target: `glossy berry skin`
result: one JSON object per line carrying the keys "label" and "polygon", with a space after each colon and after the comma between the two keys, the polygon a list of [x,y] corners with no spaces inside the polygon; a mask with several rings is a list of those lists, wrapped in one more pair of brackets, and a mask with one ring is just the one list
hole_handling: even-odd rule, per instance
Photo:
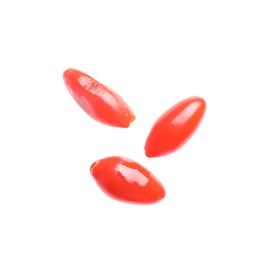
{"label": "glossy berry skin", "polygon": [[115,156],[101,159],[95,162],[91,165],[90,172],[92,176],[102,191],[108,196],[118,201],[137,204],[151,204],[156,203],[164,198],[166,193],[164,188],[160,181],[150,172],[145,167],[130,159],[123,157]]}
{"label": "glossy berry skin", "polygon": [[155,157],[164,156],[168,154],[172,153],[181,148],[190,138],[194,133],[198,127],[204,115],[206,108],[206,104],[205,100],[200,97],[190,97],[179,102],[173,106],[165,112],[157,119],[152,128],[146,140],[145,147],[145,153],[147,157]]}
{"label": "glossy berry skin", "polygon": [[135,115],[125,101],[114,91],[110,88],[100,83],[88,75],[78,70],[74,69],[67,69],[63,74],[64,82],[69,92],[82,109],[91,117],[97,121],[104,124],[117,127],[128,128],[131,122],[135,120]]}

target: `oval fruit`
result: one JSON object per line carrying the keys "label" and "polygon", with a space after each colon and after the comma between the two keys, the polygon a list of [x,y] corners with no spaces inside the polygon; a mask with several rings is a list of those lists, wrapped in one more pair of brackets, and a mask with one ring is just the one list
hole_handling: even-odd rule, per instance
{"label": "oval fruit", "polygon": [[115,156],[101,159],[95,162],[91,165],[90,172],[92,176],[102,191],[108,196],[116,200],[129,203],[140,204],[149,204],[156,203],[164,198],[166,193],[164,188],[160,181],[149,171],[145,167],[130,159],[123,157]]}
{"label": "oval fruit", "polygon": [[147,157],[157,157],[166,155],[172,153],[177,150],[181,148],[191,137],[198,127],[204,115],[206,108],[206,104],[205,100],[199,97],[190,97],[179,102],[173,106],[165,112],[157,119],[152,128],[146,140],[145,147],[145,153]]}
{"label": "oval fruit", "polygon": [[63,78],[66,86],[69,92],[82,109],[91,117],[97,121],[104,124],[117,127],[128,128],[131,122],[135,120],[135,115],[125,101],[114,91],[110,88],[100,83],[88,75],[78,70],[74,69],[67,69],[63,74]]}

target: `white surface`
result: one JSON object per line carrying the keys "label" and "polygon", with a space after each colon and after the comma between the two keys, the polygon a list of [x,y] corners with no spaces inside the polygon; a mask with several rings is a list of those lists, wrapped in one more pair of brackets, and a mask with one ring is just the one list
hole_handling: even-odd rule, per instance
{"label": "white surface", "polygon": [[[0,142],[1,155],[0,174],[0,259],[121,259],[221,259],[277,259],[277,159],[276,89],[277,49],[277,14],[276,1],[146,1],[92,1],[1,1],[0,6],[0,62],[1,80],[0,111],[1,115]],[[163,182],[168,194],[162,202],[151,206],[140,206],[125,204],[109,199],[100,190],[89,174],[89,166],[97,159],[113,155],[122,155],[137,161],[154,173]],[[200,95],[207,100],[207,112],[199,129],[188,143],[179,151],[166,157],[151,159],[145,158],[143,147],[148,131],[158,116],[177,101],[193,95]],[[132,108],[137,118],[128,129],[111,128],[95,122],[80,109],[66,90],[62,78],[63,71],[70,67],[80,69],[117,91]]]}

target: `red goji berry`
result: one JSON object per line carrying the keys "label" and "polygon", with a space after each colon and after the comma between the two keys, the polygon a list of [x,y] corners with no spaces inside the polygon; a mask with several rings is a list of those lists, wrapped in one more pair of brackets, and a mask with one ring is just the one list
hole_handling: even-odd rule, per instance
{"label": "red goji berry", "polygon": [[149,171],[144,167],[136,162],[127,158],[115,156],[116,157],[109,157],[98,160],[91,165],[90,172],[92,176],[102,191],[111,198],[124,202],[139,204],[150,204],[155,203],[163,199],[166,193],[164,188],[160,181]]}
{"label": "red goji berry", "polygon": [[146,140],[145,147],[145,153],[147,157],[154,157],[163,156],[171,153],[177,150],[183,146],[191,137],[198,127],[204,115],[206,108],[206,103],[203,98],[197,97],[190,97],[179,102],[173,106],[165,112],[157,119],[152,128]]}
{"label": "red goji berry", "polygon": [[135,115],[127,104],[122,98],[122,97],[110,88],[100,83],[88,75],[78,70],[74,69],[68,69],[63,73],[63,78],[66,86],[69,92],[82,109],[91,117],[97,121],[107,125],[125,128],[129,127],[130,123],[135,120]]}

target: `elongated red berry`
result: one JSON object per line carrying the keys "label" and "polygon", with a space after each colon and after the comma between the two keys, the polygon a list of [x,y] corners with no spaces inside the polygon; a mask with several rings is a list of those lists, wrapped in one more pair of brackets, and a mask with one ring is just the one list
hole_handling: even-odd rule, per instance
{"label": "elongated red berry", "polygon": [[117,127],[128,128],[131,122],[135,120],[135,115],[127,104],[120,95],[110,88],[100,83],[94,79],[90,76],[78,70],[74,69],[68,69],[63,73],[63,78],[66,86],[69,92],[82,109],[91,117],[97,121],[104,124]]}
{"label": "elongated red berry", "polygon": [[160,181],[149,171],[145,167],[130,159],[123,157],[115,156],[101,159],[95,162],[91,165],[90,172],[92,176],[102,191],[108,196],[116,200],[129,203],[142,204],[149,204],[156,203],[164,198],[166,193],[164,188]]}
{"label": "elongated red berry", "polygon": [[194,133],[198,127],[204,115],[206,108],[206,104],[205,100],[199,97],[190,97],[179,102],[173,106],[165,112],[157,119],[152,128],[146,140],[145,147],[145,153],[147,157],[157,157],[166,155],[174,152],[182,147],[191,137]]}

